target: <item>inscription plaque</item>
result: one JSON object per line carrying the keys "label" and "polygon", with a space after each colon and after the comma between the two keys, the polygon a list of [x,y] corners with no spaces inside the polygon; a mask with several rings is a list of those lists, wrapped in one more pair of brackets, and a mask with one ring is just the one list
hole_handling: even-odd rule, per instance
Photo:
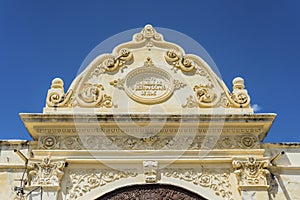
{"label": "inscription plaque", "polygon": [[154,104],[162,102],[167,100],[172,94],[174,90],[174,81],[172,77],[165,71],[159,68],[155,67],[140,67],[134,70],[133,70],[126,76],[124,86],[125,91],[129,97],[138,102],[145,104]]}

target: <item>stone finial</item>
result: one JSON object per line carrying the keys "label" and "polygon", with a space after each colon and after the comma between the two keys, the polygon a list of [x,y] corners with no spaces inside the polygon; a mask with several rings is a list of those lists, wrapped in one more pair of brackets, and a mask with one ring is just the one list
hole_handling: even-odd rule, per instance
{"label": "stone finial", "polygon": [[58,78],[54,78],[52,81],[51,87],[48,91],[46,102],[46,105],[49,107],[67,107],[70,102],[70,98],[73,92],[71,89],[66,95],[64,92],[64,83],[62,79]]}
{"label": "stone finial", "polygon": [[52,83],[51,88],[54,89],[54,88],[61,89],[63,92],[64,90],[64,83],[62,79],[58,78],[54,78],[52,81]]}
{"label": "stone finial", "polygon": [[232,80],[233,85],[233,91],[231,97],[231,98],[233,101],[232,103],[233,107],[248,108],[250,105],[250,98],[244,84],[244,79],[240,77],[237,77]]}
{"label": "stone finial", "polygon": [[244,79],[240,77],[235,77],[237,78],[234,78],[232,82],[233,84],[233,90],[238,89],[244,89],[245,87],[244,83]]}

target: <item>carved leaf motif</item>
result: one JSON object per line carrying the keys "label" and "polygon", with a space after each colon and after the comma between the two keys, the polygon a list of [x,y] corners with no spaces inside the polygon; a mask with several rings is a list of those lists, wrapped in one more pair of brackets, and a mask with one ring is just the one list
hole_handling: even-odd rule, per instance
{"label": "carved leaf motif", "polygon": [[210,188],[214,191],[216,195],[223,197],[225,199],[232,200],[232,193],[230,190],[231,185],[229,182],[229,171],[219,172],[220,173],[206,170],[185,169],[179,168],[181,169],[176,169],[168,168],[170,169],[166,169],[163,173],[164,176],[174,178],[180,179],[186,181],[191,182],[197,185]]}
{"label": "carved leaf motif", "polygon": [[209,84],[204,85],[200,84],[201,85],[196,85],[194,86],[194,90],[196,94],[197,98],[199,102],[200,107],[202,104],[209,103],[213,102],[216,98],[216,94],[212,91],[212,85],[207,85]]}
{"label": "carved leaf motif", "polygon": [[126,65],[131,63],[133,60],[133,54],[129,49],[125,48],[124,48],[122,49],[121,49],[116,57],[115,57],[112,55],[107,56],[107,58],[102,61],[90,74],[89,77],[98,76],[106,72],[112,73],[117,72],[120,68],[122,73],[125,67],[126,69],[127,67]]}
{"label": "carved leaf motif", "polygon": [[113,105],[111,96],[108,95],[103,93],[104,88],[103,87],[101,84],[97,84],[85,83],[78,96],[77,100],[79,105],[83,107],[102,107],[111,108]]}
{"label": "carved leaf motif", "polygon": [[[39,148],[44,149],[54,148],[57,149],[68,149],[72,150],[89,149],[105,149],[142,150],[151,150],[170,149],[179,150],[188,149],[192,150],[207,149],[215,148],[213,149],[248,149],[259,148],[259,144],[258,139],[250,134],[246,135],[222,136],[216,138],[213,136],[200,136],[192,137],[184,136],[175,138],[171,136],[163,136],[159,135],[148,137],[137,138],[130,136],[107,136],[105,137],[93,135],[86,135],[85,137],[71,136],[63,136],[59,139],[57,135],[54,141],[60,141],[59,143],[55,143],[51,147],[47,142],[49,138],[52,145],[53,140],[53,136],[44,136],[39,138]],[[202,130],[206,133],[207,130]]]}
{"label": "carved leaf motif", "polygon": [[98,187],[100,187],[114,181],[118,180],[122,178],[134,177],[137,176],[137,172],[124,172],[115,170],[99,169],[77,169],[75,170],[70,170],[69,173],[69,180],[67,188],[68,192],[68,199],[72,200],[84,195],[86,193]]}
{"label": "carved leaf motif", "polygon": [[59,159],[61,160],[52,160],[48,157],[47,157],[40,160],[30,160],[27,167],[28,171],[28,177],[29,185],[32,186],[41,186],[46,187],[50,186],[51,187],[56,186],[54,187],[59,187],[61,178],[64,174],[63,169],[64,171],[65,164],[65,160]]}
{"label": "carved leaf motif", "polygon": [[267,176],[269,175],[269,171],[267,169],[269,162],[268,160],[263,160],[259,161],[252,157],[249,157],[248,160],[234,160],[232,164],[235,169],[234,173],[235,173],[238,179],[240,187],[241,186],[248,186],[255,185],[264,186],[268,186]]}
{"label": "carved leaf motif", "polygon": [[175,68],[173,69],[179,69],[186,73],[190,72],[195,71],[195,65],[193,61],[187,58],[183,57],[179,55],[173,50],[170,50],[166,52],[165,57],[166,61],[171,65]]}

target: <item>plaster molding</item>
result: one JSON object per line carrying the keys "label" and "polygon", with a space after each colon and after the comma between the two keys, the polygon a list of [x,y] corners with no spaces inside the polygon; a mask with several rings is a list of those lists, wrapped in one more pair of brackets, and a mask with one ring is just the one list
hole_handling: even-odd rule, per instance
{"label": "plaster molding", "polygon": [[[151,25],[146,25],[140,32],[134,35],[131,41],[116,46],[111,54],[102,54],[97,57],[87,66],[83,72],[76,77],[67,92],[64,92],[63,81],[57,78],[53,80],[46,99],[46,107],[65,112],[64,108],[99,108],[98,112],[105,110],[111,112],[111,108],[117,105],[125,106],[121,102],[116,103],[114,99],[123,98],[127,98],[122,91],[115,92],[114,87],[125,91],[125,95],[137,103],[145,104],[149,105],[162,104],[170,99],[173,99],[171,108],[168,108],[168,112],[174,107],[178,107],[178,109],[187,109],[192,107],[203,108],[249,108],[239,112],[254,113],[250,106],[250,98],[245,87],[243,78],[235,78],[233,81],[233,91],[231,92],[220,78],[203,59],[196,55],[190,54],[185,54],[184,50],[176,44],[171,43],[164,40],[162,35],[155,30]],[[141,104],[129,104],[133,107],[142,110]],[[109,83],[112,79],[116,80],[110,86]],[[136,88],[137,84],[147,86]],[[52,109],[44,109],[44,112],[50,112]],[[183,92],[176,90],[185,87]],[[174,95],[176,91],[180,96]],[[152,83],[142,84],[148,81]],[[146,61],[144,65],[140,62]],[[184,104],[184,100],[188,101]],[[179,69],[181,73],[177,72]]]}
{"label": "plaster molding", "polygon": [[234,173],[235,173],[238,180],[239,185],[240,189],[255,187],[257,188],[261,187],[267,189],[269,186],[268,181],[268,177],[270,173],[268,169],[266,168],[268,168],[270,164],[268,159],[263,158],[265,159],[250,157],[246,159],[237,159],[239,158],[234,159],[232,163],[235,170]]}
{"label": "plaster molding", "polygon": [[230,174],[229,170],[219,169],[204,169],[184,168],[167,168],[163,170],[162,175],[168,177],[178,179],[192,183],[199,186],[213,190],[215,195],[222,197],[224,199],[229,200],[233,200],[232,192],[231,189],[231,185],[229,179]]}
{"label": "plaster molding", "polygon": [[144,176],[146,184],[147,183],[153,183],[157,182],[157,175],[158,165],[158,161],[153,161],[149,160],[147,161],[143,161]]}
{"label": "plaster molding", "polygon": [[60,187],[60,182],[64,174],[65,162],[66,164],[65,159],[52,159],[49,157],[45,157],[41,159],[30,159],[27,166],[27,174],[29,185],[29,187],[35,187],[42,186],[43,188],[50,187],[56,188],[59,189]]}
{"label": "plaster molding", "polygon": [[72,169],[68,171],[69,178],[67,184],[67,199],[72,200],[76,199],[95,189],[118,180],[127,178],[131,177],[135,177],[138,175],[137,172],[127,171],[121,171],[110,169]]}
{"label": "plaster molding", "polygon": [[47,135],[39,137],[38,148],[41,149],[48,149],[46,150],[54,149],[77,150],[85,150],[83,149],[98,150],[100,149],[105,150],[146,150],[191,150],[220,149],[259,149],[260,145],[257,136],[250,134],[228,135],[215,136],[211,135],[195,136],[165,136],[160,134],[152,136],[139,138],[128,135],[112,135],[114,136],[93,135],[77,136],[79,135],[65,136],[59,136]]}

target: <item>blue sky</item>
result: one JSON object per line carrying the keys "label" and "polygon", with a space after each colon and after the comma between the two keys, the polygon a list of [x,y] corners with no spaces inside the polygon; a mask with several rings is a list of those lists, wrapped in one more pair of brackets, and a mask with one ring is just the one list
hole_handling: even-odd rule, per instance
{"label": "blue sky", "polygon": [[300,3],[296,1],[203,1],[199,0],[171,1],[48,1],[30,1],[0,0],[0,57],[1,77],[0,82],[1,92],[0,139],[31,139],[17,114],[21,112],[41,113],[45,103],[46,94],[52,79],[57,76],[62,78],[65,82],[65,89],[70,85],[84,59],[91,50],[101,42],[111,36],[129,29],[142,27],[149,23],[156,27],[162,27],[171,29],[184,33],[200,43],[207,51],[216,63],[224,81],[231,89],[231,80],[238,75],[245,78],[247,89],[251,96],[252,104],[258,104],[262,109],[258,112],[279,114],[264,142],[300,142],[298,126],[300,122],[299,114],[300,106],[299,74],[300,42]]}

